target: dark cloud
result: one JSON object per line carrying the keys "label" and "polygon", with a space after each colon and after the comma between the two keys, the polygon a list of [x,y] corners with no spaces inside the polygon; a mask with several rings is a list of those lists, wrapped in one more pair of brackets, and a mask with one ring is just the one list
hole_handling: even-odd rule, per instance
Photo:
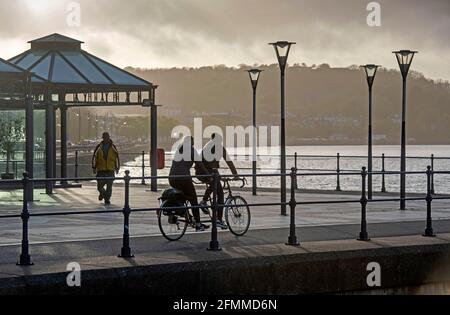
{"label": "dark cloud", "polygon": [[[54,32],[62,32],[86,40],[88,48],[122,65],[147,66],[172,66],[212,64],[266,63],[273,62],[273,52],[267,47],[266,42],[281,39],[293,40],[297,42],[291,62],[326,63],[342,66],[367,62],[378,62],[390,67],[395,66],[395,62],[390,54],[391,50],[402,48],[420,49],[421,55],[416,62],[417,69],[432,77],[450,79],[450,48],[448,37],[450,26],[450,0],[379,0],[382,11],[382,27],[372,29],[366,23],[368,1],[356,0],[193,0],[78,0],[82,8],[82,28],[70,28],[65,24],[67,0],[0,0],[1,7],[9,9],[0,11],[0,36],[5,39],[28,37],[32,38]],[[36,10],[36,4],[30,7],[30,2],[41,4],[41,10]]]}

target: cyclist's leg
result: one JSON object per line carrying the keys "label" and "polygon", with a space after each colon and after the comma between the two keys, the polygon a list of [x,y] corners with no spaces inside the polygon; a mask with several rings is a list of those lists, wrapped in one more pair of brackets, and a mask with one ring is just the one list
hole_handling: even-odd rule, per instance
{"label": "cyclist's leg", "polygon": [[203,202],[205,202],[205,203],[209,201],[210,196],[212,192],[212,189],[210,185],[208,185],[203,196]]}
{"label": "cyclist's leg", "polygon": [[[177,180],[171,179],[169,180],[170,186],[183,192],[189,202],[191,206],[198,206],[196,191],[192,181],[188,180]],[[197,223],[198,222],[200,221],[200,217],[199,210],[197,209],[192,209],[192,212]]]}
{"label": "cyclist's leg", "polygon": [[[199,205],[198,203],[196,190],[194,185],[192,181],[184,181],[183,184],[183,191],[191,205],[191,206],[195,207]],[[200,210],[197,208],[193,209],[192,208],[192,213],[196,222],[199,223],[200,221]]]}

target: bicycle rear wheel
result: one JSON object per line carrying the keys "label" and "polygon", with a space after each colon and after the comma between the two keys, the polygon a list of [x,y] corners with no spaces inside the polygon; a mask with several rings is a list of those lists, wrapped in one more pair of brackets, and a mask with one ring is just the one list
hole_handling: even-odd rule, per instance
{"label": "bicycle rear wheel", "polygon": [[226,204],[225,211],[225,219],[231,233],[237,236],[242,236],[246,234],[250,226],[251,219],[251,215],[249,206],[245,199],[239,196],[236,196],[229,199]]}
{"label": "bicycle rear wheel", "polygon": [[186,232],[187,228],[189,224],[189,211],[187,210],[181,215],[165,215],[163,209],[157,211],[159,228],[162,234],[167,240],[172,241],[178,241],[183,237]]}

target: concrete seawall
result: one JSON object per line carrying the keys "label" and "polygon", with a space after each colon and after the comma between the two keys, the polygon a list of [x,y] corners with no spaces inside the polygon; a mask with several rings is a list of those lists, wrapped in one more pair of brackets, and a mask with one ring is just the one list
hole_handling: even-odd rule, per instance
{"label": "concrete seawall", "polygon": [[[14,267],[0,271],[0,294],[152,294],[156,295],[239,294],[264,295],[273,294],[316,294],[388,292],[400,288],[438,285],[450,283],[450,234],[446,234],[434,239],[422,238],[417,236],[376,239],[369,243],[351,240],[327,241],[305,243],[298,248],[281,245],[265,245],[237,248],[216,253],[205,252],[185,254],[176,252],[169,257],[147,255],[125,261],[115,257],[101,257],[91,260],[80,261],[82,268],[82,288],[69,288],[66,284],[67,273],[58,266],[49,264],[39,270],[31,268],[21,268],[21,274],[13,275]],[[377,262],[381,268],[381,287],[372,288],[367,285],[367,265],[372,262]]]}

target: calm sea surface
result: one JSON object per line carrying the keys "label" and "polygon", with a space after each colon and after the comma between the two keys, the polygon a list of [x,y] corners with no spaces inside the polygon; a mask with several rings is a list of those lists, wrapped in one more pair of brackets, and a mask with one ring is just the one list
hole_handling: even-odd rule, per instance
{"label": "calm sea surface", "polygon": [[[348,171],[361,172],[361,168],[367,165],[367,146],[302,146],[287,148],[287,155],[299,154],[298,167],[301,173],[325,171],[337,171],[337,153],[341,154],[340,163],[340,169],[344,172]],[[426,171],[427,166],[431,164],[431,154],[435,155],[434,167],[435,171],[450,171],[450,150],[450,146],[428,146],[408,146],[407,151],[407,171]],[[399,171],[400,167],[400,146],[374,146],[374,154],[373,167],[374,171],[381,171],[382,167],[381,154],[386,154],[385,165],[386,171]],[[332,190],[336,188],[336,176],[303,176],[299,178],[299,188]],[[260,150],[260,157],[258,161],[259,172],[263,174],[279,173],[279,165],[278,148],[270,150]],[[238,154],[232,157],[241,174],[251,174],[251,160],[240,155],[252,153],[243,148],[235,150],[230,150],[230,155]],[[426,175],[407,175],[407,192],[426,193]],[[435,174],[435,193],[450,193],[450,175]],[[340,177],[342,190],[361,190],[361,176],[347,176]],[[391,192],[399,190],[399,175],[386,175],[386,189]],[[142,176],[141,168],[142,162],[142,157],[136,157],[135,161],[129,162],[127,165],[133,176]],[[263,187],[279,187],[279,179],[274,177],[258,178],[258,186]],[[375,191],[381,190],[381,175],[373,178]],[[295,162],[293,157],[288,157],[287,162],[288,169],[294,166]],[[172,158],[171,154],[166,156],[166,165],[170,166]],[[168,169],[159,172],[160,175],[168,175]],[[149,164],[149,155],[144,163]],[[146,176],[150,176],[150,171],[146,170]],[[252,181],[249,177],[249,186]],[[441,159],[448,156],[449,159]],[[221,172],[227,174],[227,170]]]}

